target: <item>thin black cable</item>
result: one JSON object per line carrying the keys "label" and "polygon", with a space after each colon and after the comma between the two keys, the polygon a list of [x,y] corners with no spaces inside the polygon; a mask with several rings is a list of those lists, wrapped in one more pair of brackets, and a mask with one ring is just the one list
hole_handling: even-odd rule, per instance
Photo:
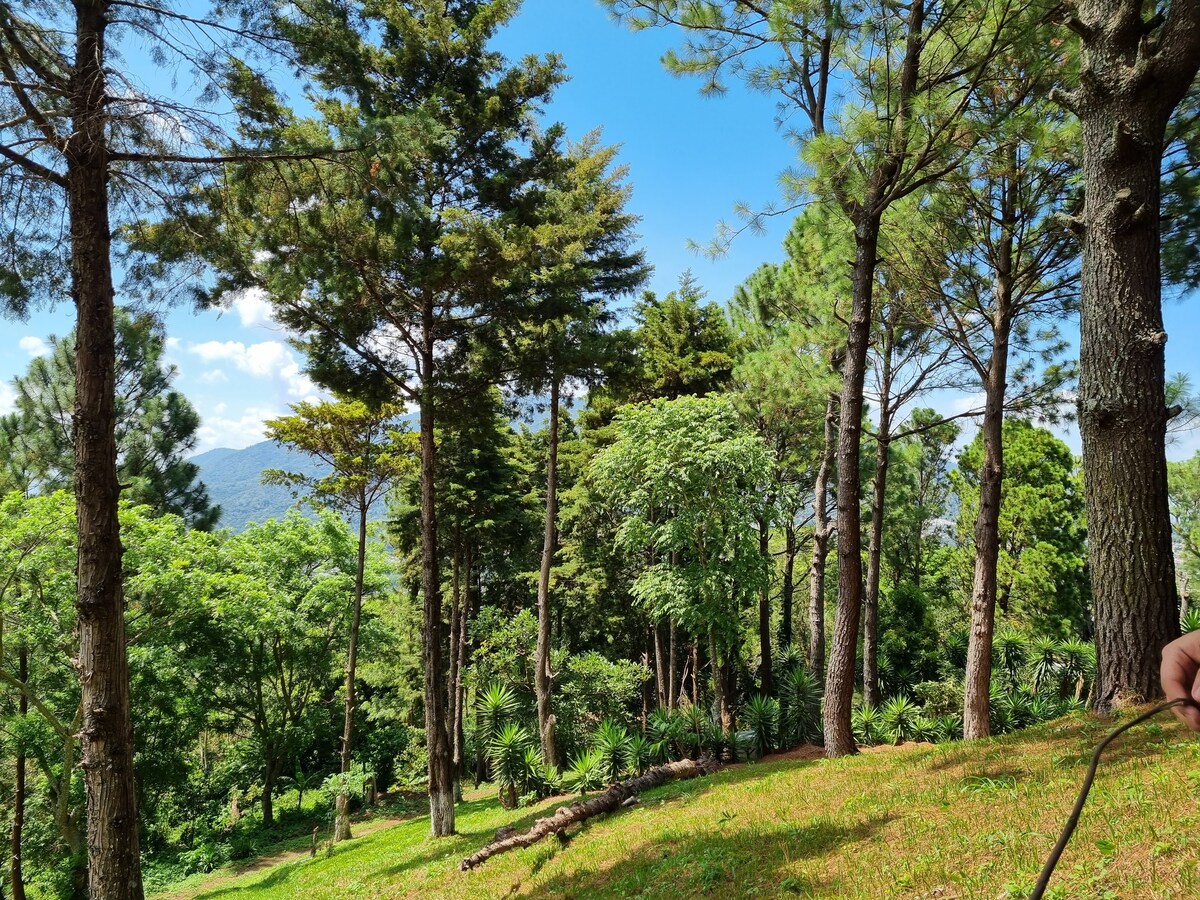
{"label": "thin black cable", "polygon": [[1163,712],[1178,706],[1190,705],[1192,701],[1188,699],[1178,699],[1162,703],[1113,730],[1097,745],[1093,753],[1090,765],[1071,814],[1056,844],[1046,862],[1029,900],[1041,900],[1062,854],[1077,825],[1095,777],[1102,753],[1112,741],[1127,730],[1152,718]]}

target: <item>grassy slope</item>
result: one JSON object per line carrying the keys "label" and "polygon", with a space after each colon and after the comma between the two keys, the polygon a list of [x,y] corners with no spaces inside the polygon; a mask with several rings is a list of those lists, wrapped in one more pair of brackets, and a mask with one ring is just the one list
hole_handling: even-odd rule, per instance
{"label": "grassy slope", "polygon": [[[493,859],[469,874],[456,871],[457,860],[485,843],[502,823],[523,826],[556,805],[552,800],[533,810],[504,811],[490,799],[471,800],[459,807],[459,836],[434,843],[426,838],[427,822],[420,818],[342,846],[329,856],[295,862],[214,885],[192,896],[209,900],[266,900],[270,898],[483,897],[524,896],[587,897],[799,896],[848,897],[1025,897],[1069,810],[1092,747],[1111,725],[1090,720],[1070,719],[982,744],[909,747],[870,752],[845,760],[779,760],[728,769],[711,778],[669,785],[644,795],[640,805],[588,826],[564,848],[552,840]],[[1200,897],[1200,743],[1165,717],[1124,737],[1110,749],[1083,820],[1059,867],[1054,897]]]}

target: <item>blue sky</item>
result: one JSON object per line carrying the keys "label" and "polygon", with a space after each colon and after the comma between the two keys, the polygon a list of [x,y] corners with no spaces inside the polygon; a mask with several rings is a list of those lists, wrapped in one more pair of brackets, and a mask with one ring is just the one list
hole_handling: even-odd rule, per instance
{"label": "blue sky", "polygon": [[[690,268],[714,300],[723,301],[759,263],[781,259],[781,243],[789,223],[787,215],[768,220],[764,234],[742,232],[726,255],[714,261],[689,250],[689,241],[708,242],[721,220],[732,221],[736,202],[760,208],[779,198],[779,174],[795,162],[794,149],[775,127],[773,98],[748,92],[735,84],[724,97],[701,98],[696,80],[673,78],[659,62],[678,34],[659,28],[636,33],[613,21],[596,0],[526,0],[518,19],[497,37],[497,47],[513,59],[527,53],[557,52],[562,56],[571,80],[559,89],[546,118],[563,122],[575,139],[601,125],[605,142],[618,144],[633,187],[632,210],[641,217],[639,233],[655,272],[650,287],[663,294],[671,289],[682,272]],[[227,312],[195,314],[187,307],[167,312],[171,361],[179,368],[178,387],[193,401],[203,419],[199,450],[245,446],[261,440],[263,419],[286,413],[288,405],[318,393],[303,373],[304,359],[286,344],[287,335],[271,323],[265,303],[244,299]],[[8,383],[42,348],[45,336],[70,331],[73,309],[66,303],[19,323],[0,319],[0,411],[12,402]],[[1188,371],[1200,387],[1200,360],[1192,347],[1198,323],[1195,303],[1167,302],[1168,371]],[[1176,443],[1169,455],[1178,459],[1200,448],[1200,438],[1193,434]],[[937,404],[949,408],[971,403],[969,398],[947,396]],[[1079,441],[1067,435],[1076,452]]]}

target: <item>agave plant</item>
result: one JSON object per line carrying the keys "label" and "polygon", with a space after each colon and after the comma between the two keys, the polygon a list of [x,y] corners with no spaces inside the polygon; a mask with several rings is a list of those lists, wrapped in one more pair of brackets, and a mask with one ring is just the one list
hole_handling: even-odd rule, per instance
{"label": "agave plant", "polygon": [[519,708],[519,701],[512,688],[498,681],[493,681],[478,695],[476,703],[478,739],[482,745],[487,746],[503,724],[515,716]]}
{"label": "agave plant", "polygon": [[647,721],[646,736],[650,744],[651,758],[658,762],[665,762],[679,756],[680,717],[669,709],[657,708],[649,714]]}
{"label": "agave plant", "polygon": [[517,723],[509,722],[500,726],[488,745],[488,754],[493,776],[499,787],[501,803],[507,808],[515,808],[519,789],[523,794],[528,772],[526,750],[534,743],[530,731]]}
{"label": "agave plant", "polygon": [[705,742],[705,736],[709,732],[712,721],[697,704],[688,704],[681,707],[676,715],[678,731],[677,738],[682,754],[693,758],[699,754]]}
{"label": "agave plant", "polygon": [[884,732],[891,741],[898,744],[908,740],[914,740],[913,729],[915,721],[920,713],[920,708],[906,696],[901,695],[885,701],[879,710],[880,723]]}
{"label": "agave plant", "polygon": [[918,714],[911,721],[911,737],[913,741],[932,743],[938,742],[941,736],[939,724],[937,720]]}
{"label": "agave plant", "polygon": [[743,711],[744,724],[751,733],[751,752],[758,757],[764,756],[775,748],[780,718],[780,707],[777,700],[759,695],[754,695],[747,703]]}
{"label": "agave plant", "polygon": [[1048,685],[1054,684],[1060,668],[1059,657],[1059,643],[1053,639],[1045,637],[1036,637],[1029,646],[1032,664],[1030,672],[1035,693],[1039,693]]}
{"label": "agave plant", "polygon": [[1189,608],[1182,616],[1180,622],[1181,634],[1188,634],[1200,628],[1200,610],[1193,608]]}
{"label": "agave plant", "polygon": [[596,750],[589,750],[581,753],[572,759],[569,766],[563,775],[563,781],[580,794],[585,796],[587,792],[601,789],[605,783],[602,760]]}
{"label": "agave plant", "polygon": [[1094,678],[1096,670],[1096,658],[1094,646],[1079,640],[1068,640],[1060,643],[1058,650],[1061,662],[1061,674],[1066,688],[1074,687],[1073,695],[1077,700],[1082,697],[1085,684]]}
{"label": "agave plant", "polygon": [[946,660],[951,668],[961,670],[965,668],[969,644],[969,630],[963,626],[959,626],[950,630],[943,638],[943,646]]}
{"label": "agave plant", "polygon": [[1028,642],[1024,636],[1012,628],[1003,628],[996,634],[993,646],[993,656],[1005,672],[1010,687],[1015,687],[1019,679],[1020,672],[1026,662],[1028,651]]}
{"label": "agave plant", "polygon": [[796,741],[816,739],[820,734],[820,688],[815,678],[804,667],[797,667],[783,672],[778,682],[780,701],[780,731],[781,743],[788,746]]}
{"label": "agave plant", "polygon": [[962,716],[956,713],[950,713],[936,718],[938,729],[938,742],[961,740],[963,736],[963,721]]}
{"label": "agave plant", "polygon": [[593,739],[593,748],[600,758],[603,776],[606,783],[613,783],[619,780],[626,770],[628,748],[631,738],[625,726],[604,719],[599,725]]}
{"label": "agave plant", "polygon": [[776,650],[775,659],[776,668],[781,674],[805,666],[805,652],[800,646],[789,643],[782,646]]}
{"label": "agave plant", "polygon": [[853,734],[856,742],[861,745],[868,746],[882,743],[885,738],[882,722],[878,708],[865,704],[853,711],[851,721]]}
{"label": "agave plant", "polygon": [[644,774],[657,756],[656,744],[649,738],[642,734],[634,734],[629,737],[626,747],[626,755],[625,760],[626,770],[637,775]]}

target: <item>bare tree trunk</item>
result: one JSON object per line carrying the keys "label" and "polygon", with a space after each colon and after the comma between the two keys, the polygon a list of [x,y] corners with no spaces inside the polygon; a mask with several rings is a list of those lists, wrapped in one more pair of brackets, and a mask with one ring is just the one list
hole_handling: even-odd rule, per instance
{"label": "bare tree trunk", "polygon": [[420,405],[421,559],[423,606],[424,703],[428,762],[431,832],[434,837],[453,835],[455,830],[454,772],[441,686],[443,673],[442,649],[442,617],[436,509],[436,456],[433,388],[435,367],[434,312],[432,297],[427,297],[424,304],[422,362],[423,396]]}
{"label": "bare tree trunk", "polygon": [[651,626],[652,642],[652,651],[654,656],[655,670],[655,684],[657,704],[661,707],[666,705],[669,690],[666,685],[666,662],[662,644],[661,623],[656,622]]}
{"label": "bare tree trunk", "polygon": [[883,341],[880,392],[879,421],[876,444],[876,469],[873,481],[872,509],[868,553],[868,564],[863,615],[863,702],[873,707],[880,706],[881,694],[878,673],[879,629],[878,624],[884,508],[885,503],[892,421],[895,412],[891,396],[893,377],[893,355],[896,337],[894,320],[888,315]]}
{"label": "bare tree trunk", "polygon": [[264,773],[263,789],[260,801],[260,805],[264,826],[269,827],[274,824],[273,805],[273,796],[279,768],[277,760],[273,756],[267,760]]}
{"label": "bare tree trunk", "polygon": [[[22,863],[22,843],[24,822],[26,785],[25,780],[26,758],[22,736],[22,741],[15,758],[14,798],[11,837],[11,868],[12,900],[26,900]],[[28,682],[28,649],[23,644],[18,650],[18,679],[24,684]],[[28,711],[28,697],[21,692],[18,702],[18,715],[23,721]]]}
{"label": "bare tree trunk", "polygon": [[825,693],[824,738],[827,755],[835,757],[857,752],[851,725],[851,714],[860,617],[863,599],[862,543],[860,513],[860,469],[863,391],[872,312],[873,289],[878,247],[880,215],[862,213],[855,225],[856,252],[853,275],[853,299],[843,376],[837,461],[838,594],[834,634]]}
{"label": "bare tree trunk", "polygon": [[1166,127],[1172,113],[1194,79],[1200,60],[1199,10],[1195,0],[1170,3],[1166,17],[1142,24],[1140,8],[1110,0],[1098,0],[1080,8],[1078,29],[1085,48],[1079,88],[1068,100],[1076,109],[1082,126],[1084,193],[1080,352],[1079,427],[1083,445],[1089,559],[1094,601],[1098,663],[1095,693],[1097,708],[1104,713],[1130,701],[1149,700],[1159,694],[1158,665],[1160,648],[1179,633],[1165,462],[1165,429],[1173,410],[1166,410],[1160,259],[1160,170]]}
{"label": "bare tree trunk", "polygon": [[669,625],[668,662],[668,673],[667,677],[668,685],[667,707],[674,710],[678,705],[677,676],[677,652],[676,648],[677,628],[676,620],[671,617]]}
{"label": "bare tree trunk", "polygon": [[[355,705],[355,689],[356,667],[361,621],[366,550],[368,505],[365,496],[359,496],[358,541],[352,619],[346,671],[344,721],[340,758],[340,770],[343,775],[349,772],[352,764],[352,748]],[[336,842],[351,839],[351,832],[349,811],[350,799],[348,793],[344,789],[339,792],[335,802],[335,823],[333,840]]]}
{"label": "bare tree trunk", "polygon": [[696,636],[693,640],[691,648],[692,662],[692,700],[693,704],[699,704],[701,700],[699,676],[700,664],[699,636]]}
{"label": "bare tree trunk", "polygon": [[[772,578],[768,578],[760,590],[758,614],[759,621],[760,665],[761,690],[764,695],[771,696],[775,692],[772,668],[770,593]],[[770,563],[770,529],[765,519],[759,519],[759,552],[766,565]]]}
{"label": "bare tree trunk", "polygon": [[785,552],[781,596],[781,617],[780,644],[791,647],[793,640],[793,618],[795,560],[797,553],[797,541],[795,524],[789,513],[789,519],[785,526]]}
{"label": "bare tree trunk", "polygon": [[465,702],[465,670],[469,660],[470,645],[469,634],[469,624],[471,612],[471,574],[473,561],[471,549],[469,545],[463,553],[465,573],[458,622],[457,654],[452,687],[453,712],[452,717],[453,765],[456,776],[456,783],[461,784],[464,767],[464,755],[465,737],[464,724]]}
{"label": "bare tree trunk", "polygon": [[974,538],[976,553],[972,593],[971,622],[964,686],[964,738],[970,740],[990,736],[990,690],[997,590],[997,575],[999,544],[999,522],[1004,471],[1003,446],[1004,403],[1007,386],[1007,366],[1009,350],[1011,275],[1011,253],[1002,251],[997,280],[997,306],[992,351],[985,383],[985,410],[981,429],[984,457],[980,474],[980,503],[976,518]]}
{"label": "bare tree trunk", "polygon": [[143,894],[140,861],[122,578],[122,550],[118,517],[119,486],[114,428],[115,344],[108,187],[107,106],[109,99],[104,69],[108,3],[103,0],[76,0],[76,46],[71,91],[72,135],[66,149],[72,268],[72,289],[76,310],[76,397],[74,415],[75,484],[78,525],[77,595],[78,669],[84,714],[79,740],[86,792],[89,887],[92,900],[141,900]]}
{"label": "bare tree trunk", "polygon": [[544,760],[551,765],[558,765],[555,737],[555,717],[552,710],[551,697],[553,678],[550,655],[550,606],[549,587],[551,571],[557,540],[556,522],[557,514],[557,465],[559,430],[559,397],[560,385],[558,376],[554,375],[551,380],[549,420],[549,440],[547,464],[547,491],[544,541],[538,587],[538,633],[536,657],[535,686],[540,741]]}
{"label": "bare tree trunk", "polygon": [[828,511],[830,473],[833,467],[835,448],[836,424],[838,416],[838,399],[831,393],[827,401],[824,429],[823,452],[814,487],[814,525],[812,559],[810,575],[809,630],[808,664],[811,674],[822,684],[825,680],[825,578],[829,545],[833,530]]}
{"label": "bare tree trunk", "polygon": [[709,645],[712,669],[712,678],[720,723],[723,731],[728,732],[732,730],[733,725],[725,669],[719,654],[715,629],[709,629]]}

